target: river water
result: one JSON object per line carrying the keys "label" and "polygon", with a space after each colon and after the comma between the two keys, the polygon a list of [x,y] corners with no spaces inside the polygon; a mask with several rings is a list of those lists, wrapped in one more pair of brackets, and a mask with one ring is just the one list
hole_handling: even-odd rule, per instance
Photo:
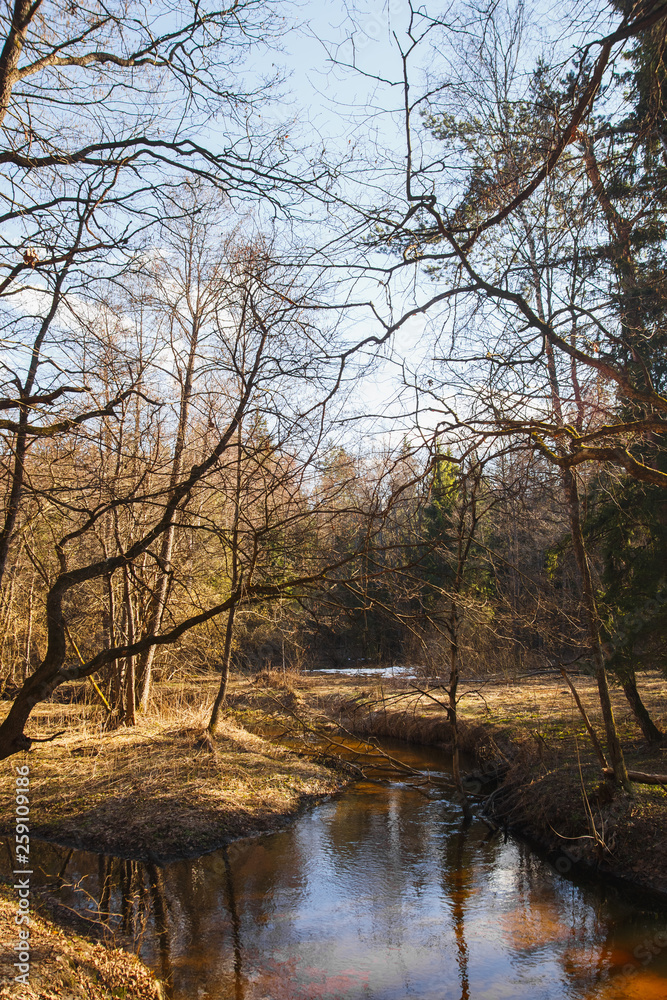
{"label": "river water", "polygon": [[[237,843],[204,856],[159,867],[33,843],[33,866],[65,904],[131,938],[138,953],[162,977],[173,1000],[554,1000],[667,1000],[667,911],[614,889],[561,876],[522,842],[495,835],[479,819],[464,828],[459,808],[442,791],[427,795],[406,784],[361,782],[307,813],[281,832]],[[414,765],[445,771],[447,762],[436,750],[391,748]]]}

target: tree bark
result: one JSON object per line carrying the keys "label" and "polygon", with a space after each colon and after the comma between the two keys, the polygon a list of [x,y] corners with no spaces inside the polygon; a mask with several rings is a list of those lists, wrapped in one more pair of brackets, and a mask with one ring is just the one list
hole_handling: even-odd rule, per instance
{"label": "tree bark", "polygon": [[28,617],[25,644],[24,664],[22,674],[22,682],[24,682],[29,674],[31,662],[32,644],[33,617],[34,597],[34,589],[35,579],[33,575],[31,583],[28,600]]}
{"label": "tree bark", "polygon": [[636,684],[636,678],[633,670],[630,676],[621,683],[628,702],[639,725],[645,738],[649,744],[657,744],[662,742],[665,735],[655,724],[651,718],[642,700]]}
{"label": "tree bark", "polygon": [[607,746],[614,776],[617,783],[628,791],[632,791],[617,730],[611,700],[601,644],[599,626],[599,614],[581,526],[579,495],[575,477],[570,469],[562,469],[562,477],[566,491],[573,548],[581,580],[583,603],[595,673],[606,735]]}
{"label": "tree bark", "polygon": [[0,124],[3,122],[9,108],[13,87],[16,81],[18,64],[29,24],[40,3],[33,0],[16,0],[13,10],[11,24],[8,34],[0,56]]}
{"label": "tree bark", "polygon": [[30,750],[32,739],[22,732],[35,705],[49,697],[59,682],[57,672],[64,659],[64,643],[62,653],[58,650],[45,660],[39,671],[29,677],[18,693],[7,715],[0,726],[0,760],[5,759],[20,751]]}

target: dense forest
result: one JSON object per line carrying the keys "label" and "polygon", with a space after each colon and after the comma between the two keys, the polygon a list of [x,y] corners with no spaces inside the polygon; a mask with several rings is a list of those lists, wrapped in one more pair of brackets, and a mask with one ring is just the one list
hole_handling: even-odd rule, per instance
{"label": "dense forest", "polygon": [[608,690],[620,686],[649,743],[664,739],[641,699],[641,670],[664,669],[667,637],[667,414],[665,229],[667,150],[664,109],[667,6],[660,0],[568,5],[554,22],[520,4],[391,5],[397,77],[366,65],[353,10],[343,43],[318,39],[333,74],[372,85],[391,127],[373,120],[364,137],[352,106],[344,138],[318,137],[284,100],[290,84],[272,66],[303,12],[287,4],[242,0],[220,9],[194,2],[65,5],[17,0],[2,13],[1,351],[0,685],[11,707],[0,728],[1,758],[31,746],[31,709],[81,680],[104,707],[104,728],[130,726],[150,708],[155,683],[184,674],[220,678],[212,725],[226,697],[231,672],[390,663],[409,664],[446,686],[455,723],[459,678],[574,668],[596,679],[609,763],[619,784],[629,783]]}

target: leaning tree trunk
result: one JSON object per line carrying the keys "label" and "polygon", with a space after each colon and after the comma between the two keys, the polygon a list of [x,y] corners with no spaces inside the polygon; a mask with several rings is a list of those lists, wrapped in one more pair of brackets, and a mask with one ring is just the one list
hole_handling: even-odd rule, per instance
{"label": "leaning tree trunk", "polygon": [[6,759],[16,753],[30,749],[33,740],[24,734],[24,728],[35,706],[46,699],[60,683],[58,673],[65,659],[65,641],[63,633],[62,637],[58,636],[41,665],[33,674],[29,676],[14,700],[7,715],[0,726],[0,760]]}
{"label": "leaning tree trunk", "polygon": [[622,685],[625,695],[645,738],[649,744],[661,743],[664,738],[664,734],[655,724],[651,718],[642,700],[637,687],[635,673],[632,669],[629,674],[625,674],[622,680]]}
{"label": "leaning tree trunk", "polygon": [[28,694],[29,681],[21,690],[14,701],[8,714],[0,727],[0,760],[6,759],[16,753],[30,749],[31,741],[29,737],[25,736],[23,731],[35,703]]}

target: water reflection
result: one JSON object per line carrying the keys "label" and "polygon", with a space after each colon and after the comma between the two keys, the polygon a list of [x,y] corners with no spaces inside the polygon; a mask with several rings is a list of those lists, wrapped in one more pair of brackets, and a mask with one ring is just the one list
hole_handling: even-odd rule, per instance
{"label": "water reflection", "polygon": [[406,1000],[564,1000],[663,1000],[667,995],[667,919],[659,914],[641,910],[615,893],[566,881],[522,844],[490,836],[482,823],[462,826],[459,809],[444,798],[430,799],[409,786],[360,784],[338,799],[319,807],[284,832],[239,844],[192,861],[179,862],[161,867],[34,844],[43,882],[48,881],[64,903],[134,946],[165,983],[172,1000]]}

